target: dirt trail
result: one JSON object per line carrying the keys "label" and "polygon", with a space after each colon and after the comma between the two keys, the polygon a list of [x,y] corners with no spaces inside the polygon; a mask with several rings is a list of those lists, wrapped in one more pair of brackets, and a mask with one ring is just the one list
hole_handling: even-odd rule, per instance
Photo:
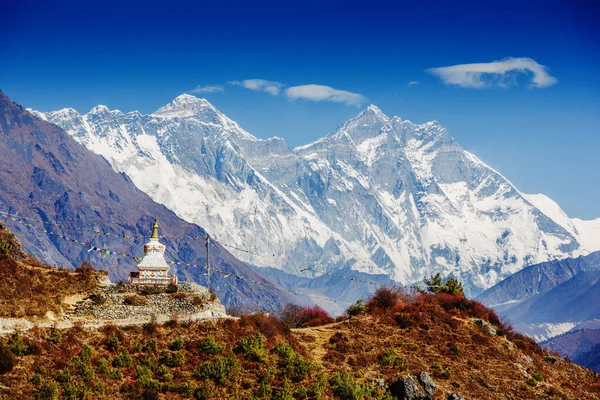
{"label": "dirt trail", "polygon": [[[327,352],[329,341],[332,336],[336,333],[344,330],[345,321],[317,327],[292,329],[292,332],[298,335],[299,339],[307,346],[313,359],[318,362],[322,363],[323,358]],[[311,339],[303,338],[304,335],[313,338]]]}

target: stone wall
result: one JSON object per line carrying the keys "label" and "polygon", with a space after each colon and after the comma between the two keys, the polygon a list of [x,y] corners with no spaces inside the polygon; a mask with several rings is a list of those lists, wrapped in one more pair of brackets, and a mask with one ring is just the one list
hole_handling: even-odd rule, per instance
{"label": "stone wall", "polygon": [[124,285],[112,285],[104,287],[101,291],[80,302],[65,318],[73,320],[77,319],[122,320],[136,319],[140,318],[145,320],[152,316],[163,317],[159,319],[170,318],[174,316],[184,319],[196,319],[200,314],[205,318],[218,318],[227,316],[223,305],[205,287],[189,282],[180,282],[176,293],[166,293],[143,295],[138,294],[135,287]]}

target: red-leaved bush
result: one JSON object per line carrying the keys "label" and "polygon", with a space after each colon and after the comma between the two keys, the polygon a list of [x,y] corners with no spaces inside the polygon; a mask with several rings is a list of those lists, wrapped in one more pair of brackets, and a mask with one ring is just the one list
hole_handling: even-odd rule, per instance
{"label": "red-leaved bush", "polygon": [[322,308],[317,305],[310,307],[304,307],[300,310],[299,319],[299,326],[304,327],[318,326],[326,324],[333,323],[334,319]]}

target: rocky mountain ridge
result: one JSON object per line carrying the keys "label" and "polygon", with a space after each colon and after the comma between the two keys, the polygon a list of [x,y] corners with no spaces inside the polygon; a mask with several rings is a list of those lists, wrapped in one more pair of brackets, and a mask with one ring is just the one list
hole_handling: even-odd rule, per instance
{"label": "rocky mountain ridge", "polygon": [[251,251],[235,255],[255,265],[276,267],[301,276],[316,276],[311,270],[331,271],[348,270],[385,274],[396,281],[406,284],[418,281],[424,276],[438,272],[463,279],[468,293],[477,294],[527,265],[587,253],[600,248],[595,221],[581,221],[563,216],[546,196],[521,194],[507,179],[461,147],[437,121],[419,125],[396,117],[390,118],[372,105],[327,136],[308,145],[292,148],[281,138],[257,139],[206,101],[189,95],[182,95],[152,114],[126,113],[100,106],[83,115],[71,109],[35,114],[61,127],[92,151],[105,157],[116,171],[126,173],[139,188],[186,220],[204,226],[219,239]]}

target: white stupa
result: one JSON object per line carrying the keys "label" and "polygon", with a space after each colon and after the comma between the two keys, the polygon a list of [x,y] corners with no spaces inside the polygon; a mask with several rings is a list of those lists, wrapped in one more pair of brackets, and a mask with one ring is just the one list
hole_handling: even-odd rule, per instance
{"label": "white stupa", "polygon": [[168,276],[170,268],[164,257],[166,247],[159,242],[158,226],[158,221],[155,219],[151,236],[150,241],[144,245],[144,257],[141,262],[137,265],[139,272],[132,272],[130,275],[130,284],[147,285],[161,285],[176,284],[177,280],[176,276]]}

